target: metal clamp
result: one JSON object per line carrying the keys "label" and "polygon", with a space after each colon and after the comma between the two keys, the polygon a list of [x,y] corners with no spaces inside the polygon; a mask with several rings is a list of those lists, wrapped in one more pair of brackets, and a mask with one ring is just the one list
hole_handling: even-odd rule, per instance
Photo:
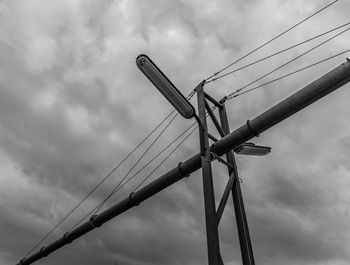
{"label": "metal clamp", "polygon": [[48,255],[47,252],[45,255],[45,251],[44,253],[46,247],[42,247],[42,249],[41,247],[39,252],[45,257],[49,256]]}
{"label": "metal clamp", "polygon": [[229,99],[227,98],[229,97],[225,96],[218,102],[222,104],[224,103]]}
{"label": "metal clamp", "polygon": [[185,172],[182,168],[182,166],[183,162],[179,162],[177,167],[180,173],[183,177],[188,177],[191,175],[187,172]]}
{"label": "metal clamp", "polygon": [[102,226],[97,224],[96,224],[94,220],[97,216],[96,214],[90,217],[89,223],[92,228],[96,228]]}
{"label": "metal clamp", "polygon": [[250,119],[249,121],[248,119],[246,123],[247,125],[247,126],[250,131],[254,136],[258,137],[261,135],[252,127]]}
{"label": "metal clamp", "polygon": [[134,206],[138,206],[140,203],[141,202],[137,202],[134,198],[133,196],[135,192],[131,192],[129,195],[129,200]]}
{"label": "metal clamp", "polygon": [[73,240],[68,240],[70,239],[66,236],[70,233],[68,232],[66,232],[63,236],[63,238],[67,240],[67,244],[69,244],[73,242]]}

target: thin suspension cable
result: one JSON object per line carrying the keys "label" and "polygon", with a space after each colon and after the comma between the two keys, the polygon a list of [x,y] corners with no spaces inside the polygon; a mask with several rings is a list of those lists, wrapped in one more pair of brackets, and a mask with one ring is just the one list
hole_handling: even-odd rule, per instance
{"label": "thin suspension cable", "polygon": [[141,181],[133,191],[134,192],[142,186],[153,174],[171,155],[188,139],[197,128],[198,127],[196,127],[191,130],[191,131],[175,148],[158,164],[145,178]]}
{"label": "thin suspension cable", "polygon": [[[191,125],[179,135],[171,142],[156,155],[141,168],[135,173],[127,180],[118,187],[115,192],[119,191],[121,189],[128,183],[133,179],[145,168],[150,164],[172,145],[187,132],[195,125],[197,124],[195,123],[194,123]],[[85,219],[89,216],[99,207],[101,203],[98,205],[88,213],[75,224],[67,231],[69,232],[71,231],[76,227]]]}
{"label": "thin suspension cable", "polygon": [[159,134],[152,142],[139,158],[137,160],[124,176],[117,184],[114,188],[102,202],[97,209],[96,209],[94,214],[98,214],[97,213],[110,198],[111,198],[118,188],[122,183],[129,175],[131,172],[139,163],[148,152],[154,145],[163,134],[167,128],[171,125],[174,120],[178,115],[177,112],[174,116],[167,124]]}
{"label": "thin suspension cable", "polygon": [[310,68],[339,56],[348,52],[350,52],[350,49],[344,51],[316,62],[312,64],[294,71],[287,74],[281,76],[277,78],[265,83],[249,89],[240,93],[234,95],[225,99],[230,100],[234,98],[250,92],[259,88],[267,85],[277,81],[295,74],[307,69]]}
{"label": "thin suspension cable", "polygon": [[[186,132],[192,127],[195,125],[197,125],[183,140],[179,143],[171,153],[169,153],[167,157],[163,159],[151,173],[144,178],[144,180],[132,191],[134,192],[152,175],[171,155],[173,153],[178,149],[187,138],[191,136],[194,131],[198,128],[198,126],[196,122],[195,122],[185,130],[180,136],[184,134]],[[216,105],[213,105],[211,108],[212,112],[213,111],[216,109]],[[209,114],[207,111],[206,114],[207,118],[209,115]],[[177,140],[179,138],[178,136]]]}
{"label": "thin suspension cable", "polygon": [[[94,215],[95,214],[98,214],[97,213],[102,207],[115,193],[118,189],[118,188],[131,172],[138,164],[146,154],[156,142],[165,131],[170,125],[178,115],[177,113],[169,122],[156,138],[146,150],[142,155],[134,164],[124,177],[119,181],[115,187],[110,193],[102,202],[95,211]],[[189,100],[194,96],[195,92],[193,89],[187,97],[187,100]]]}
{"label": "thin suspension cable", "polygon": [[[161,126],[165,120],[175,111],[172,111],[169,115],[160,122],[140,143],[115,167],[111,171],[107,176],[100,181],[85,197],[65,216],[63,217],[61,221],[57,224],[30,250],[27,253],[24,257],[25,258],[52,233],[60,224],[68,218],[68,216],[72,214],[86,199],[107,179],[120,167],[120,165],[124,163],[142,144],[144,142],[152,135],[155,130]],[[334,4],[340,0],[335,0],[329,4],[304,19],[275,37],[261,45],[255,49],[239,59],[227,66],[222,69],[213,75],[205,79],[208,80],[213,77],[225,70],[231,66],[245,58],[251,54],[265,46],[278,38],[289,31],[296,27],[317,14]]]}
{"label": "thin suspension cable", "polygon": [[25,258],[34,251],[35,248],[37,247],[56,230],[58,226],[62,224],[86,199],[110,177],[134,152],[156,131],[175,111],[174,109],[173,111],[160,121],[152,131],[130,152],[102,179],[98,182],[98,184],[87,193],[84,198],[69,211],[52,229],[40,240],[25,254],[24,258]]}
{"label": "thin suspension cable", "polygon": [[[157,158],[167,149],[181,137],[195,125],[197,124],[195,123],[194,123],[191,125],[177,137],[170,143],[164,148],[148,162],[141,168],[129,179],[124,183],[123,184],[122,186],[126,185],[129,181],[130,181],[137,175],[145,168],[150,164]],[[197,128],[196,126],[195,128]]]}
{"label": "thin suspension cable", "polygon": [[[172,110],[166,117],[162,119],[150,133],[127,155],[102,179],[100,180],[96,186],[87,193],[85,197],[66,214],[48,233],[41,239],[27,252],[23,258],[25,258],[29,255],[47,238],[56,230],[58,226],[62,224],[86,199],[108,179],[126,160],[145,142],[176,110]],[[188,101],[192,98],[196,91],[192,90],[188,96]]]}
{"label": "thin suspension cable", "polygon": [[249,86],[257,82],[274,72],[280,69],[294,61],[298,59],[316,49],[328,42],[339,36],[349,30],[350,28],[347,28],[339,33],[315,46],[292,59],[281,65],[269,72],[251,82],[246,85],[229,94],[227,97],[232,97],[233,95],[238,93]]}
{"label": "thin suspension cable", "polygon": [[[142,141],[115,167],[108,174],[74,207],[72,209],[67,215],[63,217],[61,221],[44,236],[25,256],[26,257],[41,243],[64,221],[92,194],[95,190],[119,168],[121,164],[122,164],[142,145],[170,116],[175,111],[173,111],[165,117]],[[213,75],[206,79],[207,80],[215,76],[246,57],[270,43],[289,31],[296,27],[317,14],[326,9],[338,1],[336,0],[319,10],[309,16],[288,29],[278,35],[270,40],[266,42],[247,54],[229,65],[225,67]],[[195,91],[191,91],[190,97],[192,97]],[[208,82],[216,80],[219,78],[224,77],[222,76]],[[267,57],[260,60],[259,61],[266,59],[270,57]],[[271,57],[277,54],[275,54],[270,56]],[[321,34],[323,35],[327,33]],[[254,64],[258,62],[252,63]],[[244,67],[248,67],[249,65]],[[223,75],[226,76],[227,74]],[[239,70],[234,70],[237,71]]]}
{"label": "thin suspension cable", "polygon": [[280,37],[298,26],[324,10],[325,10],[340,0],[336,0],[334,1],[315,12],[299,22],[294,25],[276,36],[251,51],[245,55],[241,57],[225,67],[220,70],[207,78],[208,79],[204,79],[207,81],[215,76],[219,74],[230,67],[235,64],[252,54]]}
{"label": "thin suspension cable", "polygon": [[[115,193],[123,187],[132,179],[139,173],[149,164],[154,160],[161,154],[176,141],[185,133],[189,130],[191,126],[188,128],[183,132],[174,140],[169,144],[159,153],[150,161],[140,169],[130,178],[124,183],[122,183],[123,180],[118,183],[114,192]],[[99,208],[103,206],[100,205],[104,202],[101,202],[93,209],[86,215],[82,218],[67,231],[69,232],[82,222],[85,218],[89,216]],[[194,96],[195,92],[196,94],[195,90],[192,90],[187,97],[188,101],[189,100]],[[169,114],[168,118],[170,116]],[[171,113],[172,114],[174,111]]]}
{"label": "thin suspension cable", "polygon": [[332,29],[320,34],[310,38],[306,40],[293,45],[281,50],[262,58],[251,63],[245,65],[241,67],[237,68],[233,70],[210,80],[205,83],[208,83],[213,82],[217,80],[232,74],[239,71],[256,64],[258,63],[266,60],[282,53],[294,48],[323,36],[337,30],[346,26],[350,24],[349,22],[342,25]]}

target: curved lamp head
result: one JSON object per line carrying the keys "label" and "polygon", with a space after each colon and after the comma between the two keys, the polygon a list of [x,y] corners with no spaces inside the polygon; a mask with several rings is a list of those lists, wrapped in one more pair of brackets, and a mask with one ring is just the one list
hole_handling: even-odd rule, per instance
{"label": "curved lamp head", "polygon": [[162,72],[153,62],[146,54],[142,54],[137,57],[136,62],[137,66],[163,95],[175,108],[184,118],[188,119],[192,118],[195,114],[194,108],[188,101],[174,85]]}

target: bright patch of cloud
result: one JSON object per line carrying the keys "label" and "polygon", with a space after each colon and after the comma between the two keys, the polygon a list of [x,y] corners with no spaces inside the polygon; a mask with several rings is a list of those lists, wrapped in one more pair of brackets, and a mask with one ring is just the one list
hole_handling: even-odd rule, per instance
{"label": "bright patch of cloud", "polygon": [[51,38],[43,37],[37,37],[39,38],[31,39],[29,42],[26,53],[26,61],[30,70],[35,71],[40,71],[49,70],[53,65],[56,59],[56,45],[55,41]]}
{"label": "bright patch of cloud", "polygon": [[71,125],[73,131],[79,133],[86,133],[90,131],[90,121],[89,116],[87,111],[84,107],[80,106],[76,106],[72,107],[68,107],[66,111],[67,117]]}

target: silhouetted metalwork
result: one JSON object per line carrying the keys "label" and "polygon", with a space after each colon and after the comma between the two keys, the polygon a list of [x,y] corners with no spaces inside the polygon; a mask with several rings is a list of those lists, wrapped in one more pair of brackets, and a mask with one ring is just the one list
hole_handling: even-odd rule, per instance
{"label": "silhouetted metalwork", "polygon": [[[234,149],[277,124],[292,115],[342,86],[350,81],[350,64],[349,60],[292,95],[246,123],[234,131],[228,134],[230,128],[225,128],[225,122],[221,113],[221,121],[223,128],[223,132],[227,135],[221,139],[219,139],[206,150],[205,157],[207,160],[207,154],[213,153],[220,157],[226,154],[231,157],[230,152]],[[202,152],[195,155],[183,162],[181,162],[175,167],[152,182],[99,214],[94,216],[87,222],[79,226],[59,239],[45,247],[43,247],[36,253],[20,261],[18,265],[25,265],[30,264],[46,256],[65,245],[70,243],[81,236],[98,227],[133,207],[138,205],[149,198],[199,169],[202,165]],[[241,211],[241,221],[237,220],[237,226],[239,231],[244,230],[239,236],[241,246],[242,256],[247,257],[248,261],[243,260],[244,264],[254,264],[250,240],[247,236],[247,232],[246,219],[244,215],[244,211],[239,204],[240,198],[234,199],[236,215],[238,214],[236,208]],[[232,195],[239,197],[237,190],[239,186],[236,180],[236,185],[232,184],[234,169],[229,169],[230,177],[228,185],[232,186]],[[234,166],[234,160],[227,156],[227,162]],[[221,259],[216,263],[221,264]],[[207,167],[207,163],[203,164]]]}

